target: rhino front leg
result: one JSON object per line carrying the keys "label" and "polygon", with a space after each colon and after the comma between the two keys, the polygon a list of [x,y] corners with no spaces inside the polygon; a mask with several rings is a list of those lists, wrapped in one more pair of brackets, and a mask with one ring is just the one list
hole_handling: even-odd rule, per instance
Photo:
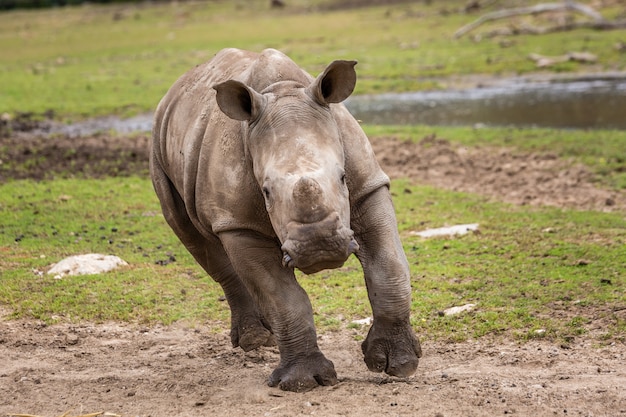
{"label": "rhino front leg", "polygon": [[235,270],[242,280],[250,293],[256,300],[263,315],[269,322],[277,342],[280,353],[280,363],[269,378],[268,384],[289,391],[302,392],[310,390],[319,385],[334,385],[338,381],[333,363],[324,356],[318,347],[312,309],[308,296],[296,280],[293,269],[282,267],[282,252],[277,241],[248,231],[221,232],[220,237]]}
{"label": "rhino front leg", "polygon": [[385,372],[389,375],[403,377],[413,375],[418,365],[418,359],[421,355],[421,347],[410,324],[411,290],[409,268],[398,233],[395,214],[388,187],[381,187],[361,201],[352,211],[352,227],[355,232],[355,237],[360,246],[357,255],[363,267],[369,298],[373,312],[373,324],[362,346],[365,362],[370,370],[376,372]]}

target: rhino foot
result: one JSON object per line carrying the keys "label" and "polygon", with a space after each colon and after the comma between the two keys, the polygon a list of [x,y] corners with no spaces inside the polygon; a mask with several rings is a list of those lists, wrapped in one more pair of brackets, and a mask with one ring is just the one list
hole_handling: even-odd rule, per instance
{"label": "rhino foot", "polygon": [[404,377],[410,376],[416,371],[420,357],[422,356],[421,347],[410,326],[406,324],[387,327],[383,325],[377,326],[376,320],[370,330],[366,339],[362,344],[362,350],[364,354],[364,359],[369,370],[373,372],[384,372],[391,376]]}
{"label": "rhino foot", "polygon": [[259,319],[254,322],[248,322],[244,324],[234,325],[231,328],[231,340],[233,347],[241,347],[246,352],[259,348],[261,346],[275,346],[276,342],[272,333]]}
{"label": "rhino foot", "polygon": [[319,385],[326,386],[336,385],[337,381],[337,375],[332,362],[325,357],[320,351],[303,358],[297,358],[293,363],[281,364],[273,372],[269,378],[268,385],[272,387],[278,386],[281,390],[296,392],[303,392],[310,391]]}

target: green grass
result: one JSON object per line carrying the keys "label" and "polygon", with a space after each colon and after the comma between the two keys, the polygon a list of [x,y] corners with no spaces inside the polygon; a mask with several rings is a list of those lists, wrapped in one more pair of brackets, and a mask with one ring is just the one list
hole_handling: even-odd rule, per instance
{"label": "green grass", "polygon": [[[268,46],[281,49],[314,75],[333,59],[358,59],[357,94],[443,88],[456,75],[514,75],[537,71],[527,54],[559,55],[571,51],[591,51],[599,56],[597,65],[565,63],[545,72],[625,70],[626,56],[613,46],[623,39],[623,31],[599,32],[584,30],[540,36],[476,38],[505,22],[491,23],[462,39],[452,40],[453,31],[478,17],[457,12],[467,1],[427,2],[323,12],[316,6],[333,2],[293,0],[285,11],[268,10],[266,0],[246,2],[201,2],[130,6],[86,6],[0,13],[0,78],[0,113],[54,111],[57,117],[65,120],[113,113],[126,115],[153,109],[170,85],[186,70],[209,59],[219,49],[232,46],[260,51]],[[481,197],[395,181],[392,188],[403,242],[411,267],[413,294],[413,325],[423,337],[453,340],[504,335],[522,340],[543,337],[566,342],[582,336],[608,342],[626,339],[625,297],[626,221],[624,214],[510,206],[486,201]],[[67,178],[45,181],[13,181],[0,185],[0,313],[4,319],[38,319],[46,322],[121,321],[140,324],[217,321],[228,327],[229,313],[219,286],[206,276],[165,224],[149,180],[140,177],[95,179]],[[624,132],[494,128],[365,127],[368,133],[417,140],[430,133],[465,146],[509,147],[528,152],[550,152],[591,167],[602,186],[625,189]],[[298,278],[311,297],[321,331],[356,326],[350,321],[371,315],[359,264],[353,257],[342,269]],[[108,274],[57,279],[41,272],[68,255],[92,252],[116,254],[131,265]],[[480,233],[454,238],[421,239],[409,233],[417,229],[472,222],[480,223]],[[452,317],[441,317],[440,310],[467,303],[478,304],[475,311]],[[516,21],[544,25],[543,17],[526,17]],[[609,19],[622,12],[615,6],[601,11]]]}
{"label": "green grass", "polygon": [[[502,334],[521,339],[541,337],[567,341],[593,330],[597,340],[625,340],[626,325],[617,312],[626,306],[624,264],[626,257],[626,220],[622,213],[577,212],[550,208],[519,207],[484,201],[481,197],[395,181],[393,187],[400,231],[411,268],[413,292],[413,325],[424,337],[457,340]],[[42,182],[14,181],[0,186],[2,224],[0,228],[0,303],[10,318],[33,318],[48,322],[85,320],[99,322],[111,320],[145,323],[158,323],[218,321],[226,327],[230,316],[219,286],[206,276],[165,224],[148,179],[132,177],[99,180],[69,179]],[[371,315],[360,267],[353,257],[342,269],[298,277],[313,301],[317,323],[322,331],[354,326],[350,321]],[[67,255],[95,252],[119,255],[131,265],[111,273],[58,279],[40,272]],[[413,230],[469,222],[480,223],[480,233],[453,238],[422,239],[409,233]],[[475,302],[477,310],[454,317],[442,317],[437,313],[451,306]],[[174,256],[176,261],[163,266],[156,263]],[[547,330],[541,336],[534,331],[539,329]]]}
{"label": "green grass", "polygon": [[[213,319],[228,319],[227,306],[219,301],[220,288],[203,273],[165,225],[155,196],[148,180],[136,178],[98,180],[59,180],[48,182],[17,181],[2,186],[0,210],[4,220],[0,227],[1,269],[0,303],[10,306],[14,317],[28,317],[47,321],[64,320],[113,320],[168,323],[197,316],[202,310],[209,309]],[[130,262],[130,267],[105,275],[58,279],[38,273],[54,263],[69,255],[92,252],[115,254]],[[164,267],[156,263],[169,260],[172,255],[177,261]]]}
{"label": "green grass", "polygon": [[[195,65],[207,60],[223,47],[236,47],[259,51],[267,47],[280,48],[311,73],[318,74],[331,60],[345,58],[359,60],[357,94],[428,89],[445,87],[447,77],[466,74],[513,75],[537,71],[527,56],[531,53],[558,55],[573,51],[591,51],[600,57],[593,70],[625,70],[626,56],[613,46],[623,38],[620,31],[598,32],[583,30],[539,36],[516,36],[503,43],[501,37],[478,40],[471,35],[454,41],[452,35],[455,30],[478,17],[457,12],[466,4],[464,0],[447,1],[445,7],[437,2],[421,2],[380,7],[369,7],[346,10],[322,11],[316,6],[323,2],[292,1],[285,10],[270,10],[265,0],[246,2],[208,2],[147,5],[89,5],[41,10],[0,12],[0,41],[2,45],[2,59],[0,63],[0,112],[34,112],[39,114],[51,109],[62,119],[117,113],[125,115],[153,109],[165,92],[180,75]],[[584,64],[566,63],[549,70],[560,72],[588,70]],[[618,6],[601,10],[608,19],[619,13]],[[477,34],[491,30],[502,23],[493,23],[477,30]],[[542,24],[541,17],[531,23]]]}

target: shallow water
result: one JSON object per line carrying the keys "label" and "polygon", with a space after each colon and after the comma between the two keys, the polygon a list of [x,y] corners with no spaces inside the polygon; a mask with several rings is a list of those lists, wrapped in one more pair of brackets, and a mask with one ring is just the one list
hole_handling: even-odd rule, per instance
{"label": "shallow water", "polygon": [[[626,74],[621,73],[571,79],[525,79],[521,78],[497,80],[490,80],[490,85],[462,89],[358,96],[350,97],[346,102],[347,107],[356,118],[368,124],[478,125],[499,126],[533,126],[567,128],[605,128],[626,129]],[[45,133],[61,133],[73,136],[87,135],[99,132],[114,131],[121,133],[143,132],[150,131],[152,126],[152,114],[142,114],[128,119],[111,116],[89,120],[68,125],[56,124],[47,127]]]}
{"label": "shallow water", "polygon": [[468,89],[360,96],[351,97],[347,103],[350,110],[356,118],[368,124],[486,125],[537,126],[565,128],[607,128],[626,129],[626,76],[591,79],[534,81],[510,80],[495,85]]}

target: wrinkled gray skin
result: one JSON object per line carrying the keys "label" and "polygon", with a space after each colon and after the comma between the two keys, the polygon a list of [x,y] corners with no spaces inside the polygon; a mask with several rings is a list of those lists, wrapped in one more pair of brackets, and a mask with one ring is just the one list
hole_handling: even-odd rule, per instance
{"label": "wrinkled gray skin", "polygon": [[184,74],[161,100],[155,115],[151,171],[154,187],[161,203],[165,219],[196,260],[223,288],[231,310],[231,341],[246,351],[274,342],[278,344],[281,360],[269,379],[269,385],[292,391],[307,391],[318,385],[333,385],[338,381],[334,367],[318,348],[311,304],[294,277],[294,267],[308,273],[341,266],[353,252],[362,263],[374,320],[362,349],[369,370],[402,377],[414,374],[422,351],[409,322],[411,289],[408,264],[400,241],[386,175],[380,170],[367,138],[355,120],[340,102],[352,93],[356,80],[353,61],[333,61],[316,80],[277,50],[265,50],[261,54],[226,48],[209,61]]}

